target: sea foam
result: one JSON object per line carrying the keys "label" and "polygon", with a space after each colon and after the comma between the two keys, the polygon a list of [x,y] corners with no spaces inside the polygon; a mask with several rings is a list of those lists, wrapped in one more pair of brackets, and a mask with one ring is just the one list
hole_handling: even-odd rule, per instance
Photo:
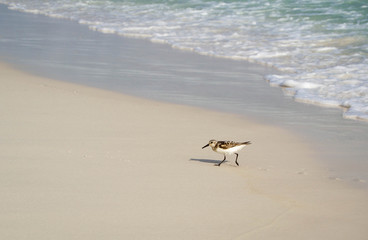
{"label": "sea foam", "polygon": [[344,106],[343,116],[347,118],[368,120],[368,13],[367,5],[362,1],[356,1],[352,4],[330,0],[324,1],[293,1],[279,0],[270,2],[265,0],[253,1],[206,1],[202,0],[180,1],[140,1],[118,0],[114,1],[60,0],[49,1],[39,0],[0,0],[12,9],[59,18],[71,19],[88,26],[92,30],[129,37],[146,38],[154,42],[168,44],[175,48],[205,55],[254,62],[279,69],[282,73],[277,75],[265,76],[271,85],[288,88],[287,93],[294,96],[295,100],[316,104],[337,107]]}

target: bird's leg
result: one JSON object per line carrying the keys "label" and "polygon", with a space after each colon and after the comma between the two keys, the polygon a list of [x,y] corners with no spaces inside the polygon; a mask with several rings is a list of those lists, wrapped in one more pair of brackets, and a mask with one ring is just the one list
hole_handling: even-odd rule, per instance
{"label": "bird's leg", "polygon": [[224,155],[224,157],[223,161],[216,165],[216,166],[220,166],[226,159],[226,155]]}
{"label": "bird's leg", "polygon": [[235,163],[239,166],[238,161],[237,163],[238,157],[238,153],[235,153],[236,157]]}

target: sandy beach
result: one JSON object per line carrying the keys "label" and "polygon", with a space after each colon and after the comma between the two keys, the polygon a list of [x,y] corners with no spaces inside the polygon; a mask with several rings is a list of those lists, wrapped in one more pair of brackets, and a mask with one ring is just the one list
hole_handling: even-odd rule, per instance
{"label": "sandy beach", "polygon": [[[368,204],[366,191],[352,187],[343,182],[329,178],[327,173],[318,163],[318,155],[311,145],[286,130],[274,126],[260,124],[236,115],[226,114],[197,108],[146,100],[106,91],[29,75],[3,63],[0,67],[1,80],[0,105],[2,113],[0,117],[0,156],[1,160],[0,237],[5,239],[234,239],[365,239],[368,235]],[[213,166],[223,158],[209,149],[200,149],[212,138],[218,139],[244,141],[249,140],[253,143],[239,153],[240,168],[235,165],[233,155],[220,167]]]}
{"label": "sandy beach", "polygon": [[339,108],[328,108],[298,103],[290,97],[284,96],[281,89],[271,87],[264,77],[268,74],[275,73],[275,69],[265,67],[261,65],[240,61],[204,56],[187,51],[181,51],[164,44],[155,44],[147,40],[127,38],[114,34],[106,34],[90,30],[87,26],[74,21],[9,10],[6,5],[0,4],[0,61],[10,64],[18,69],[31,74],[57,80],[79,84],[143,98],[198,107],[240,115],[258,122],[279,126],[298,135],[313,146],[313,150],[318,152],[319,163],[324,164],[323,169],[329,172],[329,177],[338,179],[356,187],[365,187],[368,191],[368,184],[360,183],[368,180],[367,148],[368,136],[368,123],[343,119]]}

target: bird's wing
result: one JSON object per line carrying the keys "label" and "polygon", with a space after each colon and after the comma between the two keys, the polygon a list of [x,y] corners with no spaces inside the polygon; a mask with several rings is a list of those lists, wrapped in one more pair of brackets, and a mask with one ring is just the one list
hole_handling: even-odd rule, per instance
{"label": "bird's wing", "polygon": [[219,147],[223,149],[226,149],[231,148],[240,144],[232,141],[219,141],[218,144]]}
{"label": "bird's wing", "polygon": [[231,148],[236,146],[243,145],[248,145],[252,143],[249,141],[245,142],[241,142],[227,141],[218,141],[218,143],[217,143],[220,148],[225,149]]}

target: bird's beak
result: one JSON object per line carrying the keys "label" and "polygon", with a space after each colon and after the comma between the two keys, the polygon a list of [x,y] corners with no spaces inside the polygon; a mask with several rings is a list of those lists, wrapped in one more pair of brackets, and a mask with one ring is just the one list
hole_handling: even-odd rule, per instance
{"label": "bird's beak", "polygon": [[204,146],[201,148],[203,149],[209,146],[209,144],[208,144]]}

